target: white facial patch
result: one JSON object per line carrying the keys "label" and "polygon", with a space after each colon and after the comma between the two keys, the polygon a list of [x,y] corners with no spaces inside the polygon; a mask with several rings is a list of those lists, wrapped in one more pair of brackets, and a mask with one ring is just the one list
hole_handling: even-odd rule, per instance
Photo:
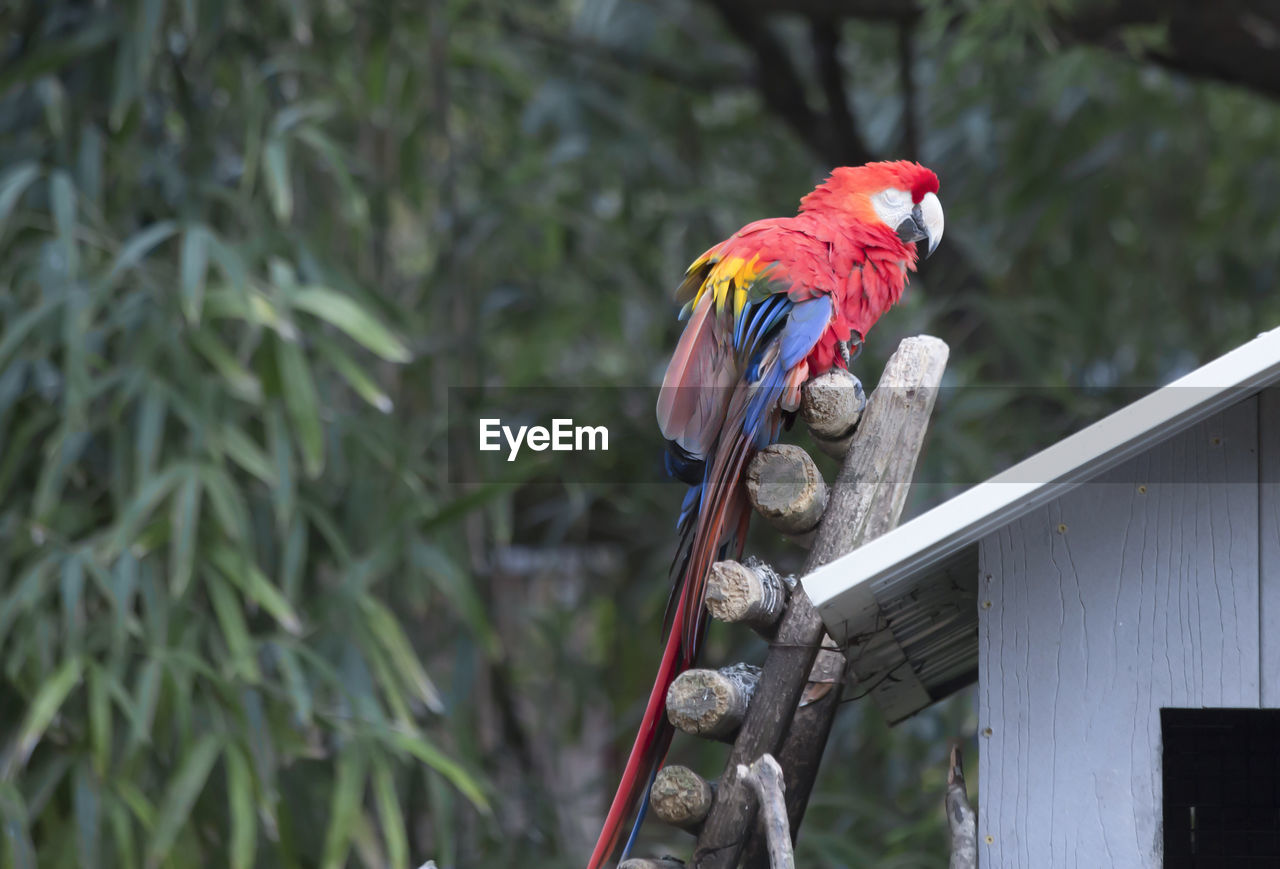
{"label": "white facial patch", "polygon": [[871,196],[872,206],[883,223],[891,229],[895,229],[910,216],[914,205],[910,192],[896,188],[887,188]]}
{"label": "white facial patch", "polygon": [[895,231],[918,211],[916,222],[928,237],[928,248],[924,255],[931,253],[937,246],[942,237],[944,228],[944,219],[942,207],[939,199],[935,193],[926,193],[918,204],[913,202],[909,192],[896,188],[888,188],[873,195],[870,200],[877,215],[884,224]]}

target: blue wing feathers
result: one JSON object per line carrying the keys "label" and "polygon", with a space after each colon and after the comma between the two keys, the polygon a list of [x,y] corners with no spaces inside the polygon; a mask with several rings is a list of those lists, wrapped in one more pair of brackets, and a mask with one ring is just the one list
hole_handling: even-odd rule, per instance
{"label": "blue wing feathers", "polygon": [[830,322],[832,307],[830,298],[825,296],[796,304],[787,303],[787,318],[775,341],[758,348],[750,359],[745,381],[753,386],[753,391],[743,422],[744,430],[758,449],[777,441],[783,416],[774,412],[786,386],[791,369],[802,362],[816,344]]}
{"label": "blue wing feathers", "polygon": [[811,352],[830,322],[832,313],[832,303],[829,296],[822,296],[792,306],[791,313],[780,335],[781,345],[781,368],[789,369],[800,363]]}

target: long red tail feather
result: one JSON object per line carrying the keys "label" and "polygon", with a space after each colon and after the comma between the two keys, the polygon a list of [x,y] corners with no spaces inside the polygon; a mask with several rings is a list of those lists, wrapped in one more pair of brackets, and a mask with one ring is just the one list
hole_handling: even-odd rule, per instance
{"label": "long red tail feather", "polygon": [[752,450],[749,439],[738,431],[713,462],[708,479],[709,497],[694,526],[690,555],[677,582],[678,601],[660,665],[636,738],[602,830],[588,864],[588,869],[600,869],[615,853],[625,825],[641,801],[652,774],[665,757],[674,732],[665,715],[665,701],[668,688],[679,673],[694,665],[701,645],[704,619],[702,597],[708,572],[721,547],[732,539],[741,550],[749,508],[740,485],[743,472]]}
{"label": "long red tail feather", "polygon": [[[680,658],[681,639],[678,631],[672,631],[668,637],[658,672],[634,743],[620,783],[611,805],[604,825],[588,864],[588,869],[600,869],[616,849],[625,825],[637,806],[654,768],[664,758],[674,730],[665,717],[665,696],[671,683],[682,669]],[[677,609],[677,620],[683,614]]]}

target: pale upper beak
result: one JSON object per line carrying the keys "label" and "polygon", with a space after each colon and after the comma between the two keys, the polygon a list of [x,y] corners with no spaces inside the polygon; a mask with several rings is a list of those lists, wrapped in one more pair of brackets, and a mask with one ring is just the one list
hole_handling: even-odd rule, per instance
{"label": "pale upper beak", "polygon": [[900,223],[895,232],[904,243],[925,241],[926,245],[925,259],[932,254],[941,240],[944,228],[944,217],[940,202],[936,194],[927,193],[912,210],[911,214]]}

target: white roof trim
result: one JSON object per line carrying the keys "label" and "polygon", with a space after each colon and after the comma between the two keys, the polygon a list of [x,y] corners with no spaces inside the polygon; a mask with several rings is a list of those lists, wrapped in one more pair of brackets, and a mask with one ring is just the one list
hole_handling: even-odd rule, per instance
{"label": "white roof trim", "polygon": [[1046,503],[1079,484],[1144,451],[1148,447],[1213,414],[1280,378],[1280,327],[1266,333],[965,492],[804,577],[803,586],[830,630],[854,617],[871,584],[894,581],[925,570],[1023,514]]}

